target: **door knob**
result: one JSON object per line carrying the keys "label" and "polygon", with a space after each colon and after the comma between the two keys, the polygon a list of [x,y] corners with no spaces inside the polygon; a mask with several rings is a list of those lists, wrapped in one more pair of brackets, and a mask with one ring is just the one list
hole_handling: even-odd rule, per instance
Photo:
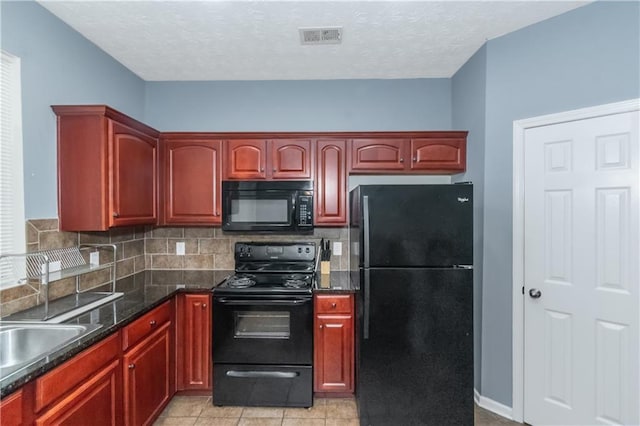
{"label": "door knob", "polygon": [[529,290],[529,293],[530,297],[536,299],[541,297],[541,291],[537,289],[533,288]]}

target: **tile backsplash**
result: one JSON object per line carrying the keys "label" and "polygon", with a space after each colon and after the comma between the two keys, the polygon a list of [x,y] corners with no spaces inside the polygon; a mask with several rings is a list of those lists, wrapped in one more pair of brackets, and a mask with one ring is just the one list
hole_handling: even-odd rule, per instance
{"label": "tile backsplash", "polygon": [[[117,248],[116,271],[118,279],[145,270],[175,269],[190,270],[227,270],[234,269],[233,248],[236,241],[309,241],[318,243],[323,238],[342,243],[342,256],[331,256],[331,270],[348,270],[349,249],[347,228],[316,228],[313,234],[304,236],[296,235],[244,234],[222,232],[220,228],[206,227],[159,227],[143,226],[116,228],[102,232],[74,232],[58,231],[58,219],[36,219],[27,221],[26,230],[27,252],[72,247],[81,244],[115,244]],[[27,284],[0,290],[0,318],[44,302],[40,286],[37,281],[32,280]],[[111,278],[109,269],[81,276],[79,284],[82,290],[97,289],[109,283]],[[75,278],[54,282],[50,287],[50,298],[53,299],[70,294],[75,290]],[[176,246],[178,242],[184,243],[185,255],[176,254]]]}

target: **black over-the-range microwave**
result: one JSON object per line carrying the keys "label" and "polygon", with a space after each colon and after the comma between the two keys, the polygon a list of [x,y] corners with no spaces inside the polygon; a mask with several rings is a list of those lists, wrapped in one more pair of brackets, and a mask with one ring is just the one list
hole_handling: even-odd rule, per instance
{"label": "black over-the-range microwave", "polygon": [[246,231],[288,233],[313,233],[313,181],[222,181],[222,231]]}

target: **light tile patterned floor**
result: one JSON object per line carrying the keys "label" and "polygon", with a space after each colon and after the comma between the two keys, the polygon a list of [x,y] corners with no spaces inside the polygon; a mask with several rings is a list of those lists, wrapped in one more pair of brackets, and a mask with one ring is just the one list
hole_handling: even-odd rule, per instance
{"label": "light tile patterned floor", "polygon": [[[335,398],[314,399],[314,406],[308,409],[302,408],[272,408],[250,407],[218,407],[211,405],[211,397],[178,396],[173,398],[156,422],[155,426],[191,426],[195,425],[202,426],[297,426],[359,426],[355,399]],[[518,424],[476,406],[475,415],[475,426],[509,426]]]}

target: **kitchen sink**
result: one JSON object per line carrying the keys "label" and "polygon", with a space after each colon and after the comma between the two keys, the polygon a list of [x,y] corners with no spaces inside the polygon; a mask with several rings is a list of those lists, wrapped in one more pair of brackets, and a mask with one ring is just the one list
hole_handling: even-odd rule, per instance
{"label": "kitchen sink", "polygon": [[101,327],[100,325],[88,324],[64,324],[9,322],[0,322],[0,380],[50,355],[59,350],[64,346],[73,342]]}

